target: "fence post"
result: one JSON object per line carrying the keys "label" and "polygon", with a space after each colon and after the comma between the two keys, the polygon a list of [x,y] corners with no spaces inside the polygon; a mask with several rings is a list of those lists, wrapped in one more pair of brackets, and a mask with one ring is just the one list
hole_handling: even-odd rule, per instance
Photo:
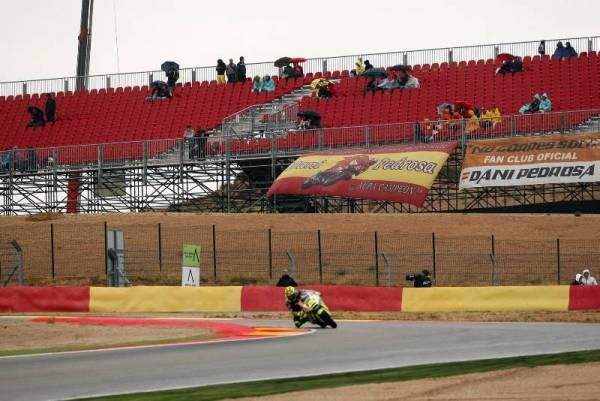
{"label": "fence post", "polygon": [[322,73],[326,73],[327,71],[327,59],[323,59],[322,64]]}
{"label": "fence post", "polygon": [[51,267],[52,279],[54,282],[55,278],[55,256],[54,235],[54,225],[55,224],[51,223],[50,228],[50,236],[51,256]]}
{"label": "fence post", "polygon": [[565,114],[563,111],[560,115],[560,133],[563,134],[565,133]]}
{"label": "fence post", "polygon": [[408,53],[404,52],[406,53],[403,53],[403,63],[404,65],[408,65]]}
{"label": "fence post", "polygon": [[268,232],[268,259],[269,275],[269,279],[272,279],[273,277],[272,253],[272,231],[269,227]]}
{"label": "fence post", "polygon": [[191,74],[191,82],[194,83],[196,82],[196,70],[194,69],[192,69]]}
{"label": "fence post", "polygon": [[158,223],[158,248],[159,268],[159,272],[162,272],[163,261],[162,254],[162,228],[161,223]]}
{"label": "fence post", "polygon": [[367,148],[370,148],[371,127],[369,126],[368,125],[365,129],[365,144]]}
{"label": "fence post", "polygon": [[588,53],[594,50],[593,47],[593,43],[592,38],[589,38],[588,41]]}
{"label": "fence post", "polygon": [[25,82],[23,82],[22,87],[22,95],[25,96],[27,95],[27,83]]}
{"label": "fence post", "polygon": [[436,277],[436,241],[435,232],[432,232],[432,273],[434,281],[435,281]]}
{"label": "fence post", "polygon": [[68,79],[65,79],[64,82],[64,89],[65,95],[69,90],[69,83]]}
{"label": "fence post", "polygon": [[106,88],[107,90],[111,88],[111,79],[109,75],[107,75],[106,78]]}
{"label": "fence post", "polygon": [[557,260],[557,284],[560,285],[561,281],[561,275],[560,271],[561,266],[560,259],[560,240],[558,237],[556,240]]}
{"label": "fence post", "polygon": [[378,247],[378,234],[376,230],[374,233],[374,238],[375,266],[375,275],[376,273],[375,282],[377,287],[379,287],[379,268]]}
{"label": "fence post", "polygon": [[323,278],[322,257],[322,253],[321,236],[321,232],[320,228],[317,232],[318,246],[318,257],[319,277],[319,283],[323,285]]}
{"label": "fence post", "polygon": [[107,250],[108,246],[107,231],[108,231],[107,227],[107,223],[106,220],[103,224],[104,240],[104,248],[103,252],[104,256],[105,272],[105,273],[108,277],[108,259]]}
{"label": "fence post", "polygon": [[495,244],[495,240],[494,235],[491,235],[491,255],[490,255],[492,263],[492,275],[491,280],[492,286],[496,286],[496,263]]}
{"label": "fence post", "polygon": [[214,223],[212,226],[212,238],[213,258],[213,274],[215,282],[216,282],[217,278],[217,266],[216,245],[216,227]]}
{"label": "fence post", "polygon": [[449,49],[448,52],[448,62],[449,64],[453,62],[453,49]]}

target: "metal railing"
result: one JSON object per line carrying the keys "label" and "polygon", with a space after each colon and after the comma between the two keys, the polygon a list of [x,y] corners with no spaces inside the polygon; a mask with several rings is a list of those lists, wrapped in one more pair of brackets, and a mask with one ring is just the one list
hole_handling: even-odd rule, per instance
{"label": "metal railing", "polygon": [[[429,64],[449,62],[459,62],[483,59],[494,59],[498,54],[507,53],[523,57],[538,55],[539,40],[533,41],[513,42],[417,50],[408,50],[380,53],[367,53],[341,56],[310,58],[303,65],[304,73],[312,73],[353,69],[358,56],[368,60],[376,67],[385,67],[397,64]],[[77,77],[62,77],[47,79],[0,82],[0,96],[12,96],[51,92],[75,91]],[[144,86],[157,79],[166,79],[163,71],[149,71],[114,74],[94,75],[87,77],[87,90],[107,88]],[[552,55],[558,41],[569,42],[579,52],[599,51],[600,42],[599,36],[553,39],[546,39],[546,54]],[[180,70],[180,82],[184,83],[215,80],[216,74],[214,66],[184,68]],[[251,63],[246,65],[248,77],[279,74],[279,69],[270,62]]]}
{"label": "metal railing", "polygon": [[[270,130],[235,132],[225,129],[225,135],[215,136],[204,139],[167,139],[117,143],[63,146],[51,148],[17,149],[0,152],[0,175],[14,174],[50,170],[58,171],[88,169],[101,169],[131,165],[157,166],[178,164],[206,159],[234,161],[240,159],[262,157],[275,157],[299,154],[312,151],[323,151],[348,147],[373,147],[386,145],[437,142],[456,140],[464,147],[469,140],[479,139],[535,135],[592,132],[600,132],[600,118],[592,118],[600,115],[600,109],[502,116],[499,122],[493,126],[479,125],[477,129],[471,131],[466,120],[432,121],[431,125],[437,127],[437,132],[426,132],[423,127],[424,121],[308,130]],[[292,107],[279,110],[274,114],[261,114],[270,118],[283,117],[288,124],[297,111]]]}

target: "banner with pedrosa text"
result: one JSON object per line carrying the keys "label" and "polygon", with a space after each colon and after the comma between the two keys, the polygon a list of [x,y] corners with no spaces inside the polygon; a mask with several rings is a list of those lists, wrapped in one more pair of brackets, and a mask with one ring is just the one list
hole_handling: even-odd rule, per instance
{"label": "banner with pedrosa text", "polygon": [[527,185],[581,183],[600,181],[600,134],[581,134],[583,135],[544,136],[472,141],[468,143],[461,173],[460,189],[500,186],[522,186]]}
{"label": "banner with pedrosa text", "polygon": [[457,146],[457,141],[431,144],[388,146],[369,149],[346,149],[334,152],[312,153],[301,156],[288,167],[274,182],[268,192],[269,197],[275,194],[304,195],[316,195],[410,203],[418,207],[422,207],[433,183],[449,156]]}

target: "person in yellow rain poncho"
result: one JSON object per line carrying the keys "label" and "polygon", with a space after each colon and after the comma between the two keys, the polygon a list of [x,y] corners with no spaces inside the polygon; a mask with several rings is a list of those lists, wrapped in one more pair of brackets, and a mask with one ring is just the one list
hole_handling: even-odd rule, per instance
{"label": "person in yellow rain poncho", "polygon": [[362,57],[358,57],[358,59],[356,63],[355,64],[355,69],[351,70],[351,74],[354,76],[361,76],[365,71],[365,65],[363,62]]}

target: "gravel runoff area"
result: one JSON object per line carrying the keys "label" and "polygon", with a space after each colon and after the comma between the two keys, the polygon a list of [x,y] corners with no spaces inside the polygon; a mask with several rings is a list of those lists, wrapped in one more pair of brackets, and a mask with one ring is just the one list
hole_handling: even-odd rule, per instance
{"label": "gravel runoff area", "polygon": [[348,401],[429,401],[445,400],[480,401],[492,400],[496,401],[509,400],[550,401],[585,401],[598,400],[600,396],[600,363],[589,363],[588,364],[560,365],[512,369],[432,379],[427,379],[390,383],[360,385],[329,389],[321,389],[313,391],[306,391],[259,397],[238,398],[237,401],[285,401],[302,399],[307,400]]}

